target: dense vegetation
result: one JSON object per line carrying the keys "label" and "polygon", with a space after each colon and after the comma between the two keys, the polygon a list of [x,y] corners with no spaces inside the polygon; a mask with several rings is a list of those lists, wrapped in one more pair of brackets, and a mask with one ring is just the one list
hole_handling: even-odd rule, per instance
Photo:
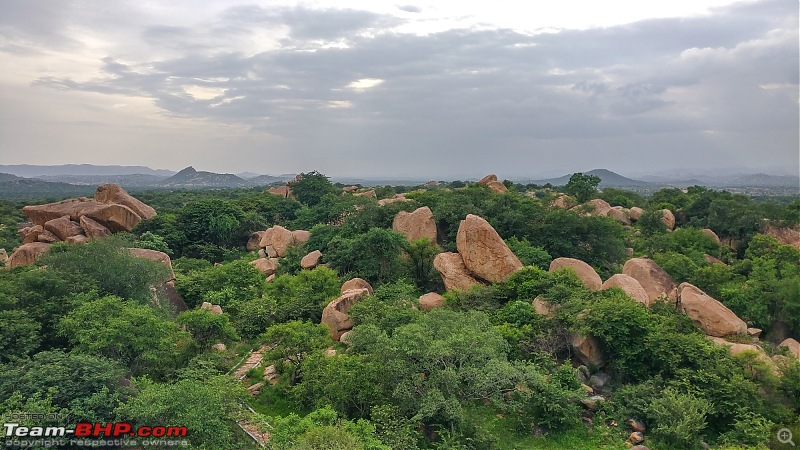
{"label": "dense vegetation", "polygon": [[[160,213],[128,233],[78,246],[57,244],[35,265],[0,272],[0,412],[61,412],[75,421],[130,421],[139,425],[187,425],[192,448],[230,449],[254,446],[235,421],[254,423],[271,434],[269,446],[275,449],[625,448],[628,418],[645,423],[648,447],[662,449],[699,448],[701,440],[717,448],[767,448],[780,425],[797,427],[800,417],[800,361],[778,357],[776,367],[747,352],[736,356],[709,341],[689,319],[664,302],[646,308],[617,289],[591,292],[569,271],[547,272],[551,259],[563,256],[585,260],[605,279],[621,270],[629,247],[635,255],[649,255],[678,282],[689,281],[727,305],[744,320],[769,334],[800,337],[800,251],[763,234],[765,224],[788,227],[800,223],[800,202],[766,203],[703,188],[665,189],[648,198],[618,189],[595,190],[598,180],[575,175],[566,190],[582,200],[600,196],[612,205],[643,207],[647,212],[634,227],[624,227],[609,217],[592,217],[549,206],[554,192],[505,183],[512,189],[499,195],[482,186],[459,183],[420,191],[401,186],[376,189],[380,199],[405,191],[409,201],[379,206],[374,199],[344,194],[323,175],[311,172],[293,185],[296,201],[254,190],[155,192],[136,195]],[[445,290],[431,260],[440,249],[453,250],[459,223],[469,213],[486,218],[527,266],[504,282],[445,294],[446,307],[423,313],[416,302],[421,293]],[[251,233],[275,225],[311,231],[311,239],[282,257],[277,278],[269,282],[249,262],[257,257],[243,248]],[[357,276],[369,281],[376,291],[349,310],[355,325],[347,346],[331,340],[327,327],[319,325],[323,307],[338,295],[342,282]],[[228,372],[250,352],[267,344],[266,365],[275,364],[279,377],[276,385],[266,384],[254,398]],[[150,289],[166,279],[163,265],[132,257],[122,249],[134,246],[164,251],[173,258],[177,289],[190,309],[179,314]],[[439,242],[410,242],[390,228],[397,211],[409,211],[428,205],[439,223]],[[608,361],[607,367],[573,368],[568,336],[575,332],[595,335]],[[9,249],[20,244],[16,231],[21,203],[2,203],[1,245]],[[579,377],[607,373],[612,378],[591,414],[580,402],[588,397]],[[319,249],[327,267],[301,271],[300,257]],[[537,315],[531,303],[539,295],[558,305],[552,316]],[[674,211],[678,228],[669,233],[654,211],[664,208]],[[248,385],[263,379],[264,366],[246,373]],[[223,307],[220,316],[198,308],[204,301]],[[699,231],[711,227],[723,241],[721,245]],[[768,356],[787,353],[763,340]],[[710,264],[706,254],[722,261]]]}

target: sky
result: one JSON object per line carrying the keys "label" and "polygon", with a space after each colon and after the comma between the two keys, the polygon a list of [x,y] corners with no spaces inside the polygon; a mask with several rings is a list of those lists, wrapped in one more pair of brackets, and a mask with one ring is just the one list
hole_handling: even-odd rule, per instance
{"label": "sky", "polygon": [[316,170],[332,176],[449,178],[496,173],[501,177],[550,176],[602,167],[627,175],[673,172],[690,174],[726,170],[798,174],[800,163],[798,4],[796,0],[674,0],[669,2],[561,0],[557,2],[414,0],[276,1],[207,0],[138,1],[0,0],[0,164],[121,164],[178,170],[187,166],[216,172],[295,173]]}

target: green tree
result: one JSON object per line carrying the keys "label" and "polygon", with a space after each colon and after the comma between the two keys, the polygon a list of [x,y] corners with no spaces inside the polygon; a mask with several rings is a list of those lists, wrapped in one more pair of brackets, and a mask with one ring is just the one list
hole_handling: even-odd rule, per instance
{"label": "green tree", "polygon": [[190,242],[200,244],[205,243],[220,246],[227,246],[234,245],[245,240],[249,230],[243,230],[240,226],[244,217],[244,212],[234,203],[217,198],[211,198],[188,203],[179,213],[176,220],[177,226],[182,230]]}
{"label": "green tree", "polygon": [[269,354],[273,358],[280,358],[281,361],[287,360],[291,363],[290,376],[290,384],[294,385],[298,378],[302,364],[306,356],[316,351],[324,349],[331,341],[328,328],[323,325],[312,324],[312,322],[292,321],[271,326],[263,335],[262,340],[274,346]]}
{"label": "green tree", "polygon": [[585,202],[591,198],[597,192],[597,188],[601,181],[600,177],[593,175],[584,174],[579,172],[572,174],[568,183],[564,187],[564,192],[575,197],[579,203]]}
{"label": "green tree", "polygon": [[400,255],[408,246],[405,236],[390,230],[379,228],[372,228],[364,234],[351,238],[336,238],[329,243],[326,259],[341,274],[346,274],[363,278],[371,283],[381,283],[396,280],[402,275],[403,267]]}
{"label": "green tree", "polygon": [[334,194],[339,192],[334,185],[330,182],[328,177],[316,171],[305,173],[300,173],[299,180],[295,181],[290,184],[292,193],[299,202],[309,206],[316,206],[326,194]]}
{"label": "green tree", "polygon": [[431,242],[428,238],[423,238],[409,244],[406,251],[405,265],[408,273],[416,285],[421,291],[428,292],[442,290],[443,286],[441,276],[438,271],[434,268],[433,263],[434,258],[441,251],[435,242]]}
{"label": "green tree", "polygon": [[20,358],[24,358],[31,354],[39,348],[42,339],[40,334],[41,328],[41,324],[30,318],[26,312],[22,310],[0,310],[0,363],[8,362]]}
{"label": "green tree", "polygon": [[215,343],[224,341],[237,340],[239,337],[230,322],[228,315],[224,314],[214,314],[207,310],[199,309],[186,311],[177,316],[176,320],[178,324],[185,326],[197,342],[204,348],[209,347]]}
{"label": "green tree", "polygon": [[683,393],[671,388],[666,388],[662,392],[660,397],[653,400],[650,405],[650,413],[656,425],[652,429],[653,436],[671,448],[693,448],[700,439],[700,433],[707,427],[706,418],[712,406],[705,400],[688,393]]}

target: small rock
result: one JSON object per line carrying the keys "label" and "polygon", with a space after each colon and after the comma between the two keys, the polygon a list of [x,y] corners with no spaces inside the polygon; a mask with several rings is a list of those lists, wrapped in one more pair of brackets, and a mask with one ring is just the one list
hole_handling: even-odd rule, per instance
{"label": "small rock", "polygon": [[599,372],[591,376],[588,383],[593,389],[598,390],[603,390],[606,385],[608,384],[611,379],[610,375],[604,372]]}
{"label": "small rock", "polygon": [[577,369],[577,374],[578,380],[582,383],[588,383],[589,380],[591,375],[590,374],[589,369],[584,365],[580,365]]}
{"label": "small rock", "polygon": [[639,444],[643,442],[644,440],[644,436],[642,432],[632,432],[629,436],[629,441],[634,444]]}
{"label": "small rock", "polygon": [[750,336],[755,338],[758,339],[763,331],[762,329],[756,328],[747,328],[747,332]]}
{"label": "small rock", "polygon": [[300,264],[302,269],[313,269],[318,265],[321,258],[322,254],[319,250],[315,250],[309,253],[302,258]]}
{"label": "small rock", "polygon": [[784,347],[788,348],[790,352],[795,358],[800,359],[800,342],[792,338],[788,338],[779,344],[779,347]]}
{"label": "small rock", "polygon": [[439,294],[434,292],[430,292],[423,295],[419,298],[419,302],[420,306],[424,311],[428,311],[435,308],[439,308],[444,306],[444,300],[443,296]]}
{"label": "small rock", "polygon": [[585,408],[593,411],[597,409],[601,403],[605,401],[605,398],[599,395],[594,395],[587,398],[582,399],[581,402]]}
{"label": "small rock", "polygon": [[341,287],[340,292],[343,293],[348,290],[359,289],[367,289],[369,295],[373,295],[374,291],[371,285],[366,281],[361,278],[354,278],[345,282]]}
{"label": "small rock", "polygon": [[212,346],[212,349],[219,351],[225,351],[226,349],[226,345],[223,343],[217,343]]}
{"label": "small rock", "polygon": [[628,419],[627,423],[633,431],[638,432],[645,432],[646,430],[644,423],[638,420],[634,419]]}

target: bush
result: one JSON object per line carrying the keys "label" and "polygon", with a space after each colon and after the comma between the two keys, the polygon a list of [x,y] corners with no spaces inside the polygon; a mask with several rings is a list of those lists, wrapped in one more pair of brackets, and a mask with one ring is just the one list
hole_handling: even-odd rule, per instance
{"label": "bush", "polygon": [[700,440],[701,433],[706,427],[706,417],[711,408],[710,404],[705,400],[688,393],[682,393],[673,388],[666,388],[661,392],[661,396],[650,403],[649,414],[653,421],[655,426],[650,429],[654,438],[663,443],[665,447],[679,449],[694,448]]}

